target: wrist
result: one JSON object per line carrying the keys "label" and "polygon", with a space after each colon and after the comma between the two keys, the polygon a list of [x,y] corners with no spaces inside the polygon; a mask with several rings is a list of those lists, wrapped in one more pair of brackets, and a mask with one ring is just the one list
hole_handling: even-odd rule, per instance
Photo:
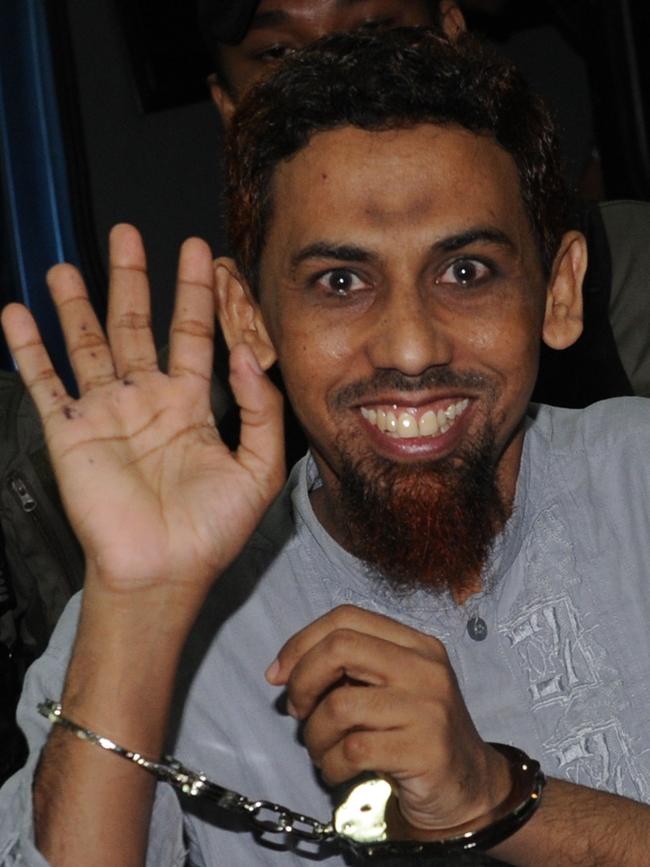
{"label": "wrist", "polygon": [[528,758],[524,753],[516,748],[500,744],[489,745],[507,760],[510,782],[505,796],[486,812],[460,824],[445,828],[422,827],[408,821],[401,811],[398,798],[393,795],[389,800],[386,809],[387,834],[390,840],[415,841],[468,848],[488,849],[510,836],[530,818],[539,804],[545,780],[537,762]]}
{"label": "wrist", "polygon": [[61,700],[66,708],[85,726],[103,731],[109,737],[128,741],[137,749],[156,754],[161,748],[178,665],[188,632],[194,620],[194,611],[183,608],[172,594],[139,590],[129,594],[112,592],[103,587],[89,586],[84,589],[79,624]]}
{"label": "wrist", "polygon": [[80,628],[85,629],[87,624],[97,638],[128,633],[129,641],[164,640],[166,644],[183,644],[207,594],[187,586],[181,586],[163,577],[156,585],[130,587],[118,586],[99,574],[96,568],[87,566],[81,606]]}
{"label": "wrist", "polygon": [[433,840],[440,830],[442,837],[450,827],[469,825],[478,822],[497,811],[511,792],[513,781],[510,763],[504,754],[489,743],[483,742],[481,750],[477,750],[470,760],[466,759],[463,766],[453,763],[449,766],[449,776],[445,778],[444,795],[438,784],[431,789],[431,798],[427,799],[406,795],[400,798],[399,813],[406,825],[423,833],[430,832]]}

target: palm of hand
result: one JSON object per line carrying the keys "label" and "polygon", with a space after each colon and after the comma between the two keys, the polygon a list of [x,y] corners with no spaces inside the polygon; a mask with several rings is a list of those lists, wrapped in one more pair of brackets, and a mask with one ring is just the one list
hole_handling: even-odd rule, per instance
{"label": "palm of hand", "polygon": [[213,575],[222,570],[237,553],[239,538],[249,536],[265,506],[268,493],[248,469],[240,465],[218,437],[203,390],[186,378],[171,378],[157,371],[138,374],[101,386],[55,412],[46,422],[47,436],[68,515],[86,551],[92,551],[100,570],[116,582],[127,581],[132,585],[155,583],[163,575],[187,576],[202,573]]}
{"label": "palm of hand", "polygon": [[155,349],[148,325],[148,291],[141,240],[131,227],[118,227],[111,235],[111,293],[107,341],[90,305],[78,273],[69,266],[57,266],[50,274],[51,287],[81,395],[77,401],[68,396],[52,367],[35,324],[26,309],[13,305],[2,316],[8,340],[44,422],[46,438],[68,516],[97,575],[108,589],[137,589],[163,584],[203,587],[237,555],[282,482],[281,403],[246,345],[236,346],[231,361],[231,383],[243,413],[242,442],[235,454],[222,443],[212,419],[209,398],[213,329],[212,261],[207,246],[190,241],[181,254],[176,307],[171,332],[169,375],[158,370]]}

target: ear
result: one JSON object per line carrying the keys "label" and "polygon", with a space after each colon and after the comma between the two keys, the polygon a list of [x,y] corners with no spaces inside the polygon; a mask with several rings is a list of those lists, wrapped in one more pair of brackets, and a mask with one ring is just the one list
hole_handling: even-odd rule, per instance
{"label": "ear", "polygon": [[215,302],[217,314],[223,334],[229,349],[239,343],[246,343],[251,347],[262,369],[268,370],[276,360],[277,356],[263,320],[260,308],[254,299],[247,284],[240,275],[234,260],[227,258],[220,258],[215,261]]}
{"label": "ear", "polygon": [[454,0],[442,0],[439,7],[440,20],[443,31],[449,39],[453,41],[462,33],[467,29],[465,20],[462,12],[460,8]]}
{"label": "ear", "polygon": [[211,74],[208,78],[208,83],[213,102],[216,106],[221,117],[224,127],[228,127],[232,118],[235,108],[232,98],[229,94],[218,81],[215,74]]}
{"label": "ear", "polygon": [[583,301],[582,286],[587,267],[588,256],[586,240],[582,232],[572,231],[564,235],[554,262],[548,287],[543,329],[543,340],[552,349],[565,349],[574,344],[583,332]]}

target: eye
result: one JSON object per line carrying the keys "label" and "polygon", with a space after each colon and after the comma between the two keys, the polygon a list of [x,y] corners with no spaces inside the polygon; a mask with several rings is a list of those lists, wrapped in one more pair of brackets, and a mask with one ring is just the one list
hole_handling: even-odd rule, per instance
{"label": "eye", "polygon": [[332,269],[319,275],[315,278],[314,283],[317,287],[322,288],[327,295],[342,298],[348,298],[352,293],[364,288],[366,283],[353,272],[346,269]]}
{"label": "eye", "polygon": [[373,32],[380,30],[394,28],[398,23],[397,19],[393,17],[384,17],[382,18],[370,18],[363,21],[358,25],[358,30]]}
{"label": "eye", "polygon": [[280,44],[275,44],[255,53],[255,59],[264,62],[270,63],[282,60],[294,52],[296,50],[288,45]]}
{"label": "eye", "polygon": [[436,281],[438,283],[447,283],[458,284],[462,286],[468,286],[481,283],[488,279],[492,274],[491,268],[480,260],[468,258],[463,258],[453,262]]}

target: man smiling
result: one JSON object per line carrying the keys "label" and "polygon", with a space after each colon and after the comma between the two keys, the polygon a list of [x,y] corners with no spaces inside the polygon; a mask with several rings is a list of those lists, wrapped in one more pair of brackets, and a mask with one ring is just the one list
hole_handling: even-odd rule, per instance
{"label": "man smiling", "polygon": [[[648,408],[642,399],[605,403],[583,412],[528,407],[541,340],[558,349],[571,345],[581,331],[580,286],[586,263],[584,237],[565,228],[565,199],[552,124],[514,70],[466,37],[455,45],[424,30],[334,36],[294,56],[245,96],[233,119],[229,158],[230,227],[236,259],[212,262],[206,244],[191,239],[181,253],[168,375],[159,371],[149,328],[149,298],[141,239],[132,227],[116,227],[111,238],[112,287],[107,339],[98,325],[76,269],[59,265],[49,276],[82,396],[70,399],[52,370],[30,315],[14,304],[2,316],[10,343],[42,416],[65,503],[87,556],[85,593],[68,608],[48,652],[29,674],[19,716],[32,746],[29,764],[2,792],[1,865],[74,865],[238,865],[349,863],[327,827],[314,834],[309,815],[326,820],[342,786],[368,771],[391,784],[386,830],[403,863],[420,864],[417,846],[442,840],[451,865],[460,846],[479,846],[512,865],[582,864],[639,867],[647,862],[650,793],[648,595]],[[209,408],[214,296],[231,354],[231,383],[243,417],[241,444],[233,454],[220,442]],[[251,797],[249,805],[220,789],[219,806],[182,804],[142,769],[165,745],[220,784]],[[311,447],[280,496],[283,445],[278,395],[262,372],[277,362]],[[263,827],[283,833],[278,843],[249,833],[241,814],[258,815],[266,801],[299,810]],[[538,759],[549,778],[545,792],[534,762],[520,750]],[[183,793],[206,789],[180,775]],[[355,819],[377,812],[357,797],[358,810]],[[176,770],[149,767],[167,782]]]}
{"label": "man smiling", "polygon": [[320,520],[344,545],[392,579],[468,589],[468,582],[480,583],[480,570],[496,531],[502,527],[513,497],[522,436],[513,437],[529,397],[526,386],[534,376],[537,348],[529,335],[540,332],[544,311],[543,277],[529,287],[538,256],[523,207],[510,209],[518,187],[516,168],[496,144],[477,149],[475,136],[463,130],[420,126],[403,130],[371,131],[355,129],[323,133],[274,178],[274,217],[260,268],[260,302],[268,334],[280,357],[286,387],[312,445],[324,483],[312,500]]}

